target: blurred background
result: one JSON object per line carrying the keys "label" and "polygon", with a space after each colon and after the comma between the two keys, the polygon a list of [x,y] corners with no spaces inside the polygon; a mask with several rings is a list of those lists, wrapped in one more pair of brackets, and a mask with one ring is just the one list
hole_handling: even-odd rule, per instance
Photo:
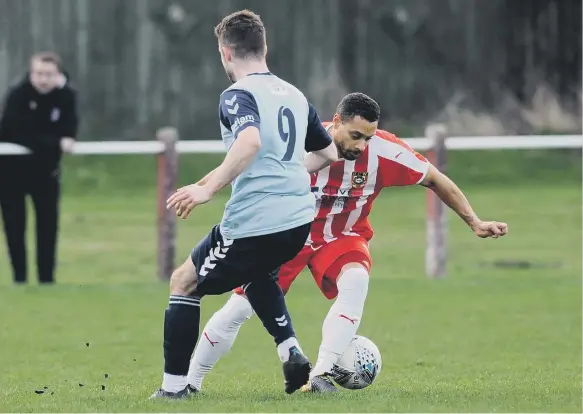
{"label": "blurred background", "polygon": [[[219,140],[218,99],[229,84],[220,61],[212,28],[227,14],[246,7],[260,14],[267,28],[268,63],[272,72],[298,86],[316,106],[323,120],[330,119],[339,100],[348,92],[362,91],[379,101],[382,110],[381,127],[404,137],[422,137],[428,123],[445,123],[450,136],[548,135],[551,141],[563,134],[581,134],[582,0],[0,0],[0,89],[2,93],[27,70],[30,54],[46,49],[60,53],[80,100],[80,141],[155,140],[158,127],[177,126],[181,140]],[[208,378],[203,399],[170,408],[189,411],[299,411],[581,412],[581,351],[582,193],[581,149],[503,149],[448,151],[446,172],[463,190],[481,218],[509,222],[510,235],[497,241],[478,240],[452,212],[447,217],[447,277],[436,281],[425,276],[426,192],[421,188],[389,188],[377,198],[370,218],[373,225],[371,286],[360,333],[374,340],[384,357],[383,372],[375,384],[361,392],[343,393],[332,400],[280,397],[281,370],[269,338],[255,317],[243,328],[235,348]],[[36,286],[34,215],[29,205],[28,238],[29,286],[12,286],[8,253],[0,246],[0,354],[0,411],[64,412],[168,411],[168,407],[143,402],[160,381],[162,324],[169,288],[157,279],[157,163],[155,155],[64,155],[56,285]],[[314,359],[320,342],[321,323],[329,308],[307,272],[298,279],[287,299],[303,349]],[[176,263],[180,262],[221,217],[227,192],[177,225]],[[223,154],[180,154],[179,186],[197,181],[221,161]],[[227,298],[205,298],[202,320],[206,321]]]}
{"label": "blurred background", "polygon": [[53,50],[61,54],[74,83],[80,90],[84,139],[151,139],[152,129],[169,123],[179,127],[184,139],[218,139],[216,109],[220,92],[228,85],[219,58],[212,28],[228,13],[244,6],[261,14],[268,31],[270,69],[304,91],[326,120],[331,116],[339,99],[348,92],[361,91],[377,99],[383,111],[381,126],[404,136],[418,136],[428,121],[446,121],[452,134],[474,135],[559,132],[578,132],[581,127],[581,1],[577,0],[342,0],[217,0],[213,1],[181,0],[0,0],[0,86],[4,87],[27,66],[29,54],[41,50]]}

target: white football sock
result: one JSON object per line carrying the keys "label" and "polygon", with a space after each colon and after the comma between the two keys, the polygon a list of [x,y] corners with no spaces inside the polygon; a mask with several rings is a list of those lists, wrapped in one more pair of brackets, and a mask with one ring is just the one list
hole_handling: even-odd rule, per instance
{"label": "white football sock", "polygon": [[253,310],[246,297],[237,294],[233,294],[224,306],[211,317],[204,328],[190,363],[188,375],[188,384],[200,391],[202,387],[202,383],[205,376],[224,355],[230,350],[243,323],[253,315]]}
{"label": "white football sock", "polygon": [[187,380],[186,376],[168,374],[164,372],[162,386],[161,388],[166,391],[171,392],[178,392],[183,390],[187,385]]}
{"label": "white football sock", "polygon": [[282,362],[285,362],[289,360],[290,350],[292,347],[296,347],[302,354],[303,352],[296,338],[295,337],[291,337],[281,343],[277,346],[277,350],[279,357]]}
{"label": "white football sock", "polygon": [[337,283],[338,295],[324,321],[322,329],[322,341],[316,363],[310,374],[310,378],[330,372],[334,363],[336,363],[355,335],[360,324],[368,289],[369,275],[365,268],[360,267],[348,269],[341,274]]}

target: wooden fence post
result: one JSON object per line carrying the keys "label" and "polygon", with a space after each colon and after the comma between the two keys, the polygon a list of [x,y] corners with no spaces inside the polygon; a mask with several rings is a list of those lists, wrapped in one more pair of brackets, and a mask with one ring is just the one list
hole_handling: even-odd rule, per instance
{"label": "wooden fence post", "polygon": [[[441,278],[446,275],[447,257],[447,208],[434,192],[428,189],[427,194],[426,237],[426,273],[428,277],[435,278]],[[425,134],[431,143],[431,148],[427,152],[427,157],[430,162],[442,172],[446,172],[446,138],[447,132],[445,126],[440,124],[433,124],[426,128]]]}
{"label": "wooden fence post", "polygon": [[162,152],[158,154],[158,170],[157,185],[158,189],[157,202],[157,246],[158,278],[165,281],[169,280],[174,268],[176,229],[176,216],[174,211],[166,209],[166,201],[175,190],[177,186],[178,170],[178,154],[176,148],[176,144],[178,140],[178,132],[176,128],[170,127],[166,127],[158,130],[156,134],[158,140],[163,144],[163,148]]}

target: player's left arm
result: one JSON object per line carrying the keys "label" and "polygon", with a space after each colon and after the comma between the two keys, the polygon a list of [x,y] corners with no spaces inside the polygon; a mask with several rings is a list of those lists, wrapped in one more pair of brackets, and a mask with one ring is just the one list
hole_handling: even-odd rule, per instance
{"label": "player's left arm", "polygon": [[325,168],[338,160],[338,150],[332,139],[324,127],[314,107],[308,102],[308,122],[305,145],[305,149],[307,153],[304,159],[304,165],[309,173],[313,173]]}
{"label": "player's left arm", "polygon": [[244,171],[253,161],[261,149],[260,128],[260,120],[257,105],[252,95],[246,91],[238,90],[228,90],[221,95],[220,117],[224,127],[232,131],[235,139],[222,163],[197,183],[181,188],[167,200],[167,208],[176,207],[178,215],[184,219],[188,217],[192,209],[196,206],[208,202],[218,192],[228,185]]}
{"label": "player's left arm", "polygon": [[494,221],[482,221],[475,213],[466,197],[456,184],[428,161],[425,157],[414,150],[406,143],[395,136],[385,131],[377,131],[377,135],[382,136],[382,140],[376,142],[376,147],[380,155],[379,164],[383,186],[406,186],[419,184],[430,189],[470,227],[476,235],[482,238],[497,238],[506,234],[508,230],[508,224]]}
{"label": "player's left arm", "polygon": [[428,170],[420,184],[421,185],[430,189],[470,227],[478,237],[485,238],[497,238],[505,235],[508,231],[508,226],[506,223],[493,221],[482,221],[475,213],[466,197],[459,187],[448,177],[431,164],[429,164]]}

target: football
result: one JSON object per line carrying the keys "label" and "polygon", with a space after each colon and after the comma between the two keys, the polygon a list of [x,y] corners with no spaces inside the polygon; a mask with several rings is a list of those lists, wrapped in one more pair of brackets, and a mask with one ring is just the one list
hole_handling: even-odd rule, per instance
{"label": "football", "polygon": [[380,372],[382,367],[382,361],[380,353],[376,345],[369,339],[363,336],[356,335],[351,341],[348,347],[334,366],[332,370],[332,377],[337,384],[346,389],[362,389],[372,384]]}

